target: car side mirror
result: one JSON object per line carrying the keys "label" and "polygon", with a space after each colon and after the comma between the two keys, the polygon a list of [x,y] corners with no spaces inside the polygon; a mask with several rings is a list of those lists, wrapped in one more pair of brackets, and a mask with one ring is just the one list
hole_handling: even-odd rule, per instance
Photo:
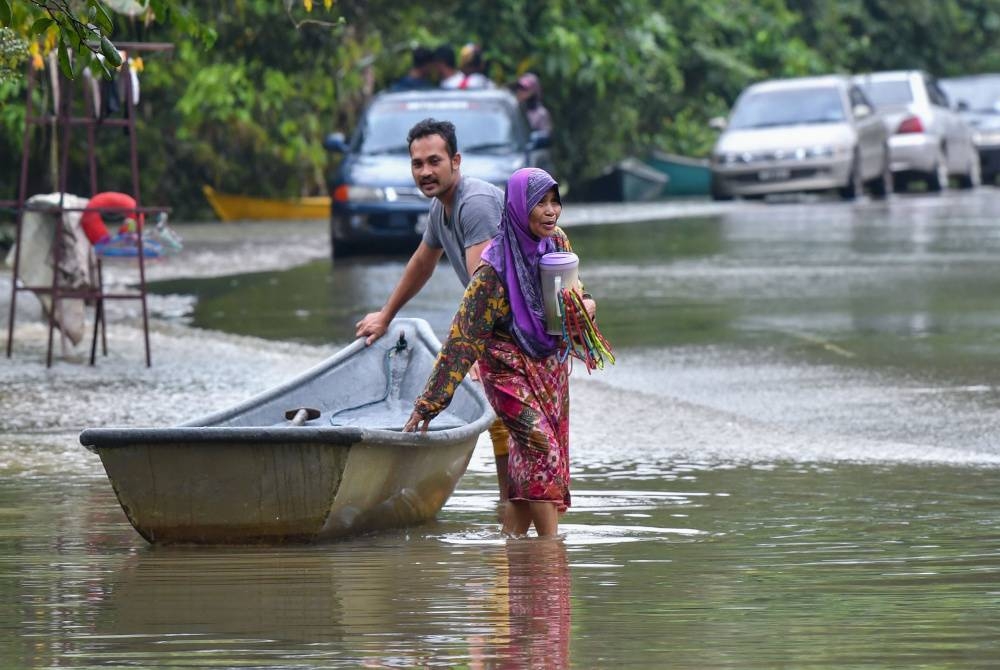
{"label": "car side mirror", "polygon": [[327,135],[323,141],[323,146],[327,151],[334,152],[346,153],[347,147],[344,134],[340,132],[335,132]]}
{"label": "car side mirror", "polygon": [[708,122],[709,127],[715,130],[720,131],[724,131],[727,126],[727,121],[725,117],[718,116],[716,117],[712,117]]}
{"label": "car side mirror", "polygon": [[551,137],[548,132],[536,130],[531,132],[529,136],[529,149],[541,149],[548,148],[551,144]]}
{"label": "car side mirror", "polygon": [[863,104],[858,104],[853,107],[853,113],[856,118],[861,119],[870,116],[873,112],[872,108],[869,105],[861,103]]}

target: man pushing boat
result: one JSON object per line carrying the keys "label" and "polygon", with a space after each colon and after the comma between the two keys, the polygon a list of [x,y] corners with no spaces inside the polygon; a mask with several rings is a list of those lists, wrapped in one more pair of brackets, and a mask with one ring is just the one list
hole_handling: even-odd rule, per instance
{"label": "man pushing boat", "polygon": [[[458,151],[455,127],[451,122],[428,118],[416,123],[409,132],[407,139],[411,161],[411,171],[414,181],[423,194],[432,199],[427,227],[417,248],[408,261],[402,276],[381,309],[368,314],[356,324],[356,337],[366,337],[366,344],[370,345],[386,333],[393,318],[423,287],[433,274],[442,256],[446,256],[463,287],[468,285],[475,270],[480,265],[482,252],[497,233],[504,205],[504,192],[489,182],[461,175],[461,155]],[[501,505],[506,504],[508,484],[508,435],[503,423],[497,419],[489,429],[494,453]],[[478,373],[473,369],[473,378],[478,379]]]}

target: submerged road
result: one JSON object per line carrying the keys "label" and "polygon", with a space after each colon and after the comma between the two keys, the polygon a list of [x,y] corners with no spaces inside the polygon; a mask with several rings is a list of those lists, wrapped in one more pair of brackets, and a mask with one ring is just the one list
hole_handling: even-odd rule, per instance
{"label": "submerged road", "polygon": [[[579,379],[579,396],[603,405],[618,393],[632,393],[633,403],[613,401],[637,444],[662,439],[661,407],[692,412],[692,434],[675,436],[675,449],[711,460],[854,460],[993,462],[1000,459],[1000,385],[1000,315],[994,307],[1000,279],[995,269],[1000,253],[1000,191],[984,187],[975,192],[900,195],[886,202],[814,199],[779,202],[567,206],[564,222],[582,259],[581,273],[599,300],[601,325],[619,354],[616,367]],[[142,369],[136,303],[116,304],[110,329],[112,355],[93,369],[84,366],[86,346],[68,350],[52,373],[43,371],[44,331],[32,297],[23,295],[14,357],[0,372],[12,389],[3,400],[11,407],[0,433],[18,433],[25,424],[64,439],[83,424],[158,423],[186,420],[279,382],[352,339],[355,320],[381,303],[402,271],[405,257],[364,257],[329,263],[325,221],[297,223],[193,224],[177,226],[187,243],[181,256],[149,264],[151,279],[185,278],[158,285],[152,297],[154,368]],[[442,270],[404,312],[425,319],[443,336],[460,294],[460,286]],[[597,444],[614,437],[613,424],[584,412],[578,423]],[[88,384],[87,402],[64,403],[58,383]],[[114,278],[127,278],[128,265],[111,269]],[[0,286],[0,301],[9,296],[8,284]]]}
{"label": "submerged road", "polygon": [[[19,320],[14,359],[0,363],[0,578],[6,598],[0,629],[29,642],[0,649],[0,667],[193,666],[299,668],[532,666],[657,668],[776,667],[993,667],[996,657],[1000,563],[998,417],[1000,202],[996,189],[975,192],[901,196],[887,203],[820,200],[707,207],[682,217],[583,226],[580,212],[567,204],[567,222],[585,281],[598,298],[600,326],[617,350],[618,364],[588,376],[579,366],[572,376],[571,434],[572,502],[558,542],[508,541],[496,531],[496,477],[489,440],[481,438],[468,470],[435,523],[318,546],[151,548],[130,528],[97,458],[78,445],[77,434],[88,425],[171,425],[234,404],[311,366],[352,339],[354,320],[383,301],[406,259],[384,256],[329,262],[324,223],[188,226],[185,254],[149,268],[161,281],[151,299],[154,366],[146,370],[135,311],[118,306],[108,330],[111,354],[92,369],[84,351],[68,348],[50,370],[44,367],[44,328],[35,316]],[[461,289],[445,267],[405,311],[446,329]],[[629,208],[609,208],[603,224]]]}

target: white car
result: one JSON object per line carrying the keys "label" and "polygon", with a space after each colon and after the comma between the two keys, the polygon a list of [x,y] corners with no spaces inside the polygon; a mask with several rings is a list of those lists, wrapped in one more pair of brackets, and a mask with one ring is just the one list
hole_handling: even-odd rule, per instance
{"label": "white car", "polygon": [[941,79],[939,83],[961,116],[971,127],[973,134],[973,141],[979,153],[982,182],[994,184],[1000,172],[1000,73],[986,73],[945,79]]}
{"label": "white car", "polygon": [[981,170],[971,128],[952,107],[947,96],[934,78],[921,71],[888,71],[857,75],[853,78],[884,117],[892,134],[889,141],[892,167],[897,187],[905,188],[910,179],[923,180],[930,191],[939,191],[947,187],[952,176],[956,177],[960,186],[970,189],[978,186],[981,180]]}
{"label": "white car", "polygon": [[711,161],[713,198],[722,200],[734,197],[758,198],[775,193],[822,191],[836,189],[843,198],[852,199],[862,195],[866,185],[878,196],[884,197],[893,190],[888,150],[888,134],[885,124],[865,95],[847,76],[830,75],[767,81],[755,84],[744,90],[735,102],[728,122],[716,120],[713,125],[724,128],[714,147]]}

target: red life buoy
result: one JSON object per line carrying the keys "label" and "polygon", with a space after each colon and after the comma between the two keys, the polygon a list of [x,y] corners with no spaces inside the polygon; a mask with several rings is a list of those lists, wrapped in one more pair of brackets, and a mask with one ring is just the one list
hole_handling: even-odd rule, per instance
{"label": "red life buoy", "polygon": [[[97,209],[101,208],[114,209],[116,214],[134,218],[141,224],[141,219],[134,210],[137,204],[134,198],[126,194],[118,192],[103,192],[94,195],[87,204],[88,209]],[[85,211],[81,218],[81,225],[89,241],[93,244],[97,244],[111,238],[100,211]],[[127,226],[123,225],[119,232],[123,232]]]}

